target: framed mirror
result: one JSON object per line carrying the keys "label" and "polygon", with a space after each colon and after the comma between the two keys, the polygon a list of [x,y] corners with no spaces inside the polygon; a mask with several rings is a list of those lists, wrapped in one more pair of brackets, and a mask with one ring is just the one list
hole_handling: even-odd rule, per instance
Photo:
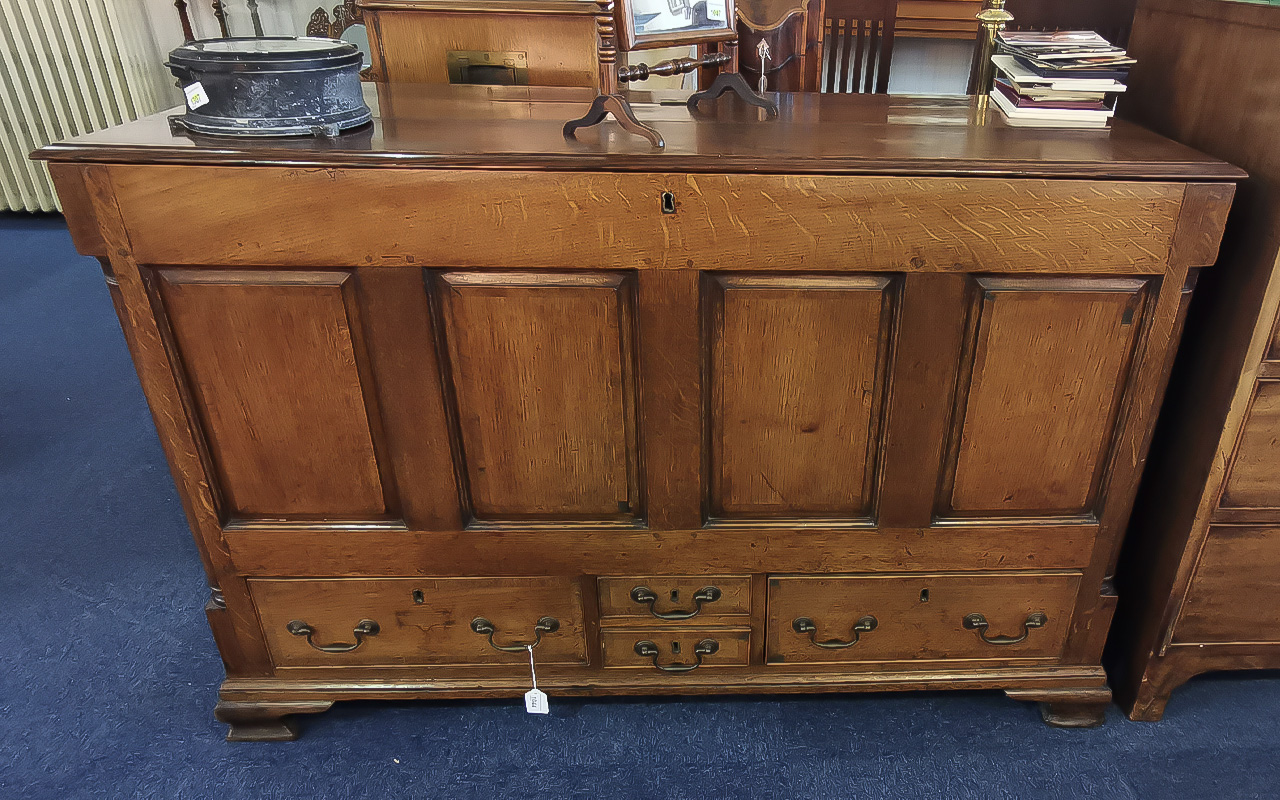
{"label": "framed mirror", "polygon": [[690,44],[725,41],[736,38],[734,0],[617,0],[619,43],[624,51]]}

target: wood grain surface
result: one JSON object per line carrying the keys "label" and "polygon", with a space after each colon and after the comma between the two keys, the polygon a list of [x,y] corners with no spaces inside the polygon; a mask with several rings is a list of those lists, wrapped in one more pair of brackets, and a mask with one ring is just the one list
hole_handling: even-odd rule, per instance
{"label": "wood grain surface", "polygon": [[[1269,350],[1280,304],[1280,189],[1275,131],[1280,122],[1280,100],[1268,82],[1280,64],[1280,7],[1204,0],[1141,0],[1129,48],[1139,62],[1131,73],[1129,103],[1120,105],[1124,116],[1240,166],[1251,174],[1236,194],[1216,267],[1201,275],[1146,477],[1134,512],[1132,528],[1116,573],[1120,602],[1108,660],[1119,701],[1134,719],[1159,720],[1172,691],[1195,674],[1216,669],[1255,669],[1278,665],[1280,629],[1259,587],[1280,580],[1266,524],[1280,521],[1274,485],[1278,476],[1273,457],[1276,424]],[[1184,238],[1202,257],[1212,243],[1191,230]]]}
{"label": "wood grain surface", "polygon": [[462,461],[468,481],[471,512],[479,519],[628,519],[639,512],[640,496],[635,430],[634,317],[632,280],[619,274],[495,274],[453,272],[439,276],[439,294],[451,374]]}
{"label": "wood grain surface", "polygon": [[218,472],[227,514],[239,518],[377,518],[389,511],[375,450],[370,403],[357,361],[366,359],[354,303],[351,273],[340,272],[289,273],[160,270],[157,285],[177,350],[176,356],[188,380]]}
{"label": "wood grain surface", "polygon": [[[262,628],[276,667],[334,667],[439,664],[504,664],[528,674],[528,651],[504,652],[490,646],[486,637],[470,629],[473,618],[489,619],[497,630],[493,641],[502,646],[534,643],[537,620],[548,615],[560,623],[558,631],[546,633],[535,649],[535,658],[546,663],[586,663],[581,594],[576,581],[560,578],[508,578],[504,579],[294,580],[251,580],[250,589],[262,620]],[[381,629],[349,653],[323,653],[287,630],[288,623],[298,618],[315,629],[316,644],[353,644],[352,628],[364,618],[377,622]]]}
{"label": "wood grain surface", "polygon": [[1100,471],[1123,398],[1135,345],[1145,324],[1146,281],[1131,279],[1011,279],[981,279],[977,282],[966,368],[967,390],[956,413],[952,438],[956,456],[951,490],[942,507],[942,514],[1068,516],[1092,513]]}
{"label": "wood grain surface", "polygon": [[[668,151],[654,154],[622,139],[566,143],[558,128],[576,106],[565,93],[405,91],[371,86],[379,121],[336,141],[210,142],[158,133],[158,118],[51,148],[83,247],[98,253],[215,591],[207,614],[228,671],[218,711],[236,739],[289,737],[288,714],[318,712],[338,698],[512,695],[527,688],[524,654],[499,650],[470,628],[476,616],[492,620],[496,645],[528,643],[541,616],[559,620],[535,650],[548,686],[564,693],[684,693],[996,687],[1041,704],[1051,725],[1093,725],[1108,695],[1098,658],[1116,600],[1108,582],[1198,268],[1213,258],[1238,170],[1127,125],[1097,132],[1013,131],[966,102],[785,96],[782,116],[766,124],[723,102],[699,117],[659,103],[642,112],[672,129]],[[796,615],[812,615],[825,638],[846,636],[864,604],[880,623],[856,647],[821,650],[792,628]],[[692,608],[693,594],[712,584],[722,592],[688,620],[659,619],[629,595],[638,584],[653,590],[658,614]],[[660,665],[689,665],[703,637],[723,646],[692,672],[660,671],[633,650],[640,636],[653,637]],[[1018,644],[985,643],[963,618],[984,614],[991,636],[1019,636],[1033,612],[1048,616]]]}
{"label": "wood grain surface", "polygon": [[628,92],[638,118],[661,129],[667,147],[657,151],[641,138],[618,134],[610,124],[581,139],[565,140],[563,122],[582,116],[596,95],[595,89],[555,87],[444,86],[427,84],[365,83],[365,98],[377,117],[371,126],[351,131],[332,141],[300,137],[257,140],[171,134],[167,119],[170,111],[45,147],[33,155],[48,160],[315,167],[362,166],[491,169],[708,173],[966,175],[1236,181],[1245,174],[1234,167],[1119,119],[1103,130],[1009,127],[998,112],[984,110],[975,98],[829,94],[780,94],[778,118],[764,122],[755,108],[724,101],[692,113],[684,106],[689,92]]}
{"label": "wood grain surface", "polygon": [[710,350],[709,511],[714,518],[783,518],[787,517],[870,518],[894,323],[892,282],[885,277],[792,278],[717,276],[710,288]]}
{"label": "wood grain surface", "polygon": [[[1184,187],[1171,183],[928,178],[546,173],[411,170],[112,167],[120,208],[131,219],[130,241],[142,263],[328,267],[334,265],[505,268],[711,269],[942,272],[1160,273],[1168,259]],[[662,193],[671,192],[676,212],[662,213]]]}
{"label": "wood grain surface", "polygon": [[[840,663],[850,661],[908,661],[913,660],[1055,658],[1064,648],[1080,574],[1013,575],[988,573],[968,575],[911,575],[795,577],[770,577],[766,656],[767,663]],[[1018,637],[1024,632],[1023,623],[1031,613],[1044,613],[1049,620],[1044,627],[1031,630],[1023,643],[1002,646],[984,643],[975,631],[964,629],[963,619],[971,613],[981,613],[989,623],[988,636]],[[840,650],[817,647],[808,636],[792,629],[795,618],[809,618],[815,623],[817,641],[851,641],[853,625],[864,616],[876,617],[876,629],[860,634],[858,643]]]}

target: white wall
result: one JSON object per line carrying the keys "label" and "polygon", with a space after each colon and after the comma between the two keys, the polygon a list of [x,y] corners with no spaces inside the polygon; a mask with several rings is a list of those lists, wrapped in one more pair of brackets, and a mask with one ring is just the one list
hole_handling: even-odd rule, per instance
{"label": "white wall", "polygon": [[895,37],[890,76],[889,93],[896,94],[964,95],[966,90],[975,41],[940,39]]}

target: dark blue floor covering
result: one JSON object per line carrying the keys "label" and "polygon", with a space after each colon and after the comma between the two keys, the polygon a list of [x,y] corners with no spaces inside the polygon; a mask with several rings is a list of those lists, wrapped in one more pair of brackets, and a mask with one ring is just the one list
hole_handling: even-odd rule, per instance
{"label": "dark blue floor covering", "polygon": [[1162,724],[1129,723],[1113,708],[1103,729],[1064,732],[1041,725],[1035,708],[994,693],[949,693],[744,699],[583,701],[555,699],[549,719],[526,716],[520,702],[352,703],[304,720],[304,737],[292,744],[228,744],[210,714],[222,671],[201,610],[207,594],[196,554],[95,260],[76,256],[59,217],[0,216],[0,798],[154,797],[159,798],[485,797],[675,798],[680,797],[1124,798],[1275,797],[1280,794],[1280,679],[1250,675],[1198,679],[1177,692]]}

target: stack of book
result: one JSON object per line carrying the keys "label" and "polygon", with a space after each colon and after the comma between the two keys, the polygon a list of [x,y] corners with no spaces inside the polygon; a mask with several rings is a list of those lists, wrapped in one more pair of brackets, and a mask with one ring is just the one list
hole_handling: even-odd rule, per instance
{"label": "stack of book", "polygon": [[1068,127],[1105,127],[1114,113],[1114,97],[1125,90],[1129,67],[1136,62],[1127,53],[1092,31],[1063,31],[1059,32],[1001,32],[997,52],[992,58],[998,74],[990,98],[1002,109],[1009,124],[1020,126]]}

